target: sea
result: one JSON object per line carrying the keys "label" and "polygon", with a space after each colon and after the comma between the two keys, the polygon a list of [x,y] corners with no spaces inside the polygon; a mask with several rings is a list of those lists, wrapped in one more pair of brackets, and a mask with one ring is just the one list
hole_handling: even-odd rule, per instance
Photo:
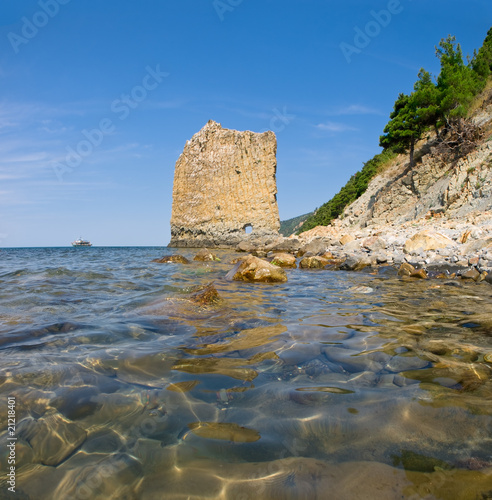
{"label": "sea", "polygon": [[[176,251],[165,247],[1,248],[0,252],[0,499],[167,499],[269,500],[282,499],[492,499],[492,285],[446,277],[422,280],[400,278],[393,267],[368,268],[359,272],[287,269],[287,283],[248,283],[224,279],[238,253],[217,249],[220,262],[193,262],[197,249],[179,249],[190,264],[160,264],[151,261]],[[204,287],[218,294],[199,295]]]}

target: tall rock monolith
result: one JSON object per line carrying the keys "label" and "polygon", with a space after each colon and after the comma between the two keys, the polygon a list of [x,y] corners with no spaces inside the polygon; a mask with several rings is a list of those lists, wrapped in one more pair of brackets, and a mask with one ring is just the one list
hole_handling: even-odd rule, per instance
{"label": "tall rock monolith", "polygon": [[280,225],[276,195],[276,138],[273,132],[256,133],[249,131],[239,131],[222,128],[220,124],[211,120],[187,142],[183,151],[176,163],[174,177],[171,225],[171,241],[169,246],[180,247],[231,247],[246,239],[255,240],[263,240],[277,236]]}

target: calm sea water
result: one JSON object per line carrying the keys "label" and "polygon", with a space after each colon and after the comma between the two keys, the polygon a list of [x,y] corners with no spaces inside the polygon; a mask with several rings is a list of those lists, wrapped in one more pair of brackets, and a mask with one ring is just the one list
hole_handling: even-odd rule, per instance
{"label": "calm sea water", "polygon": [[[235,253],[220,251],[221,263],[159,264],[150,261],[169,252],[166,248],[52,248],[0,250],[0,498],[47,499],[299,499],[492,498],[492,286],[448,280],[404,281],[390,268],[357,273],[289,270],[286,284],[250,284],[224,281]],[[8,490],[9,457],[8,398],[15,398],[15,494]],[[198,287],[213,282],[222,300],[211,305],[192,300]],[[181,253],[191,259],[195,252],[187,249]]]}

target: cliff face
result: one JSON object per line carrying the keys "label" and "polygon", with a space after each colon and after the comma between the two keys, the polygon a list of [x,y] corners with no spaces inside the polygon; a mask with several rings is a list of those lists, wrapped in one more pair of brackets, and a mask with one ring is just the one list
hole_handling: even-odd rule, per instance
{"label": "cliff face", "polygon": [[346,225],[356,224],[360,227],[372,225],[391,223],[397,224],[422,218],[430,212],[445,213],[449,217],[461,217],[472,211],[492,209],[492,141],[482,145],[473,152],[452,164],[445,163],[430,153],[422,158],[422,162],[410,170],[405,163],[398,164],[379,175],[370,183],[368,190],[345,210],[342,222]]}
{"label": "cliff face", "polygon": [[[222,128],[221,125],[211,120],[196,134],[186,144],[183,152],[176,163],[174,180],[170,246],[181,247],[224,247],[236,245],[242,240],[250,238],[254,239],[278,235],[280,224],[276,196],[276,138],[274,133],[270,131],[261,134],[248,131],[242,132]],[[247,227],[251,227],[251,234],[247,234]]]}
{"label": "cliff face", "polygon": [[492,139],[490,135],[492,123],[492,105],[489,100],[475,116],[474,121],[486,131],[486,139],[471,152],[455,161],[444,161],[434,150],[432,142],[422,144],[421,157],[414,167],[410,169],[407,156],[400,155],[391,166],[372,180],[366,192],[346,209],[342,218],[336,224],[347,227],[360,227],[402,223],[423,218],[428,212],[445,214],[447,218],[461,218],[472,212],[492,210]]}

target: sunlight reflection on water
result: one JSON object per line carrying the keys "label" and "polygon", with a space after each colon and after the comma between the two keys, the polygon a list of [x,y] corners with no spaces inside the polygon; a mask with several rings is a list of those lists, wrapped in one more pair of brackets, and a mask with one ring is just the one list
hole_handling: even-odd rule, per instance
{"label": "sunlight reflection on water", "polygon": [[[222,263],[158,264],[150,262],[167,251],[159,248],[95,248],[87,249],[3,249],[0,267],[0,390],[3,401],[16,396],[17,488],[26,498],[143,498],[293,499],[336,498],[479,498],[492,492],[492,290],[487,283],[449,286],[443,281],[407,282],[386,273],[376,276],[365,273],[289,270],[286,284],[249,284],[223,281],[233,254],[221,252]],[[221,299],[209,305],[193,302],[190,293],[212,281]],[[0,411],[1,470],[7,470],[7,418],[4,410]],[[0,490],[7,491],[6,478],[0,478]]]}

